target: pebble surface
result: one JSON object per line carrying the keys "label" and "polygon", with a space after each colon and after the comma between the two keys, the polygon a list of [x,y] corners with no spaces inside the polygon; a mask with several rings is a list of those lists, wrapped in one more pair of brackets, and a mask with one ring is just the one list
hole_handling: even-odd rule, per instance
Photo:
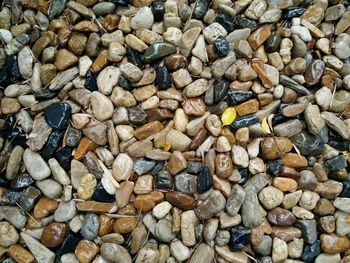
{"label": "pebble surface", "polygon": [[275,263],[346,263],[350,262],[350,141],[350,3],[344,0],[317,0],[311,1],[289,0],[112,0],[32,1],[6,0],[0,8],[0,262],[77,263],[175,263],[248,262]]}

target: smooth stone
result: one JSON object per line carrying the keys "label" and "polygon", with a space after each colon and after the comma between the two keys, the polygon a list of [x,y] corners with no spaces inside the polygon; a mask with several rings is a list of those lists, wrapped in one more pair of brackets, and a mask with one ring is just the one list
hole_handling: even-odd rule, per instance
{"label": "smooth stone", "polygon": [[159,60],[168,55],[172,54],[176,52],[176,48],[173,44],[169,43],[154,43],[156,44],[152,44],[145,52],[144,57],[144,61],[147,63],[153,63]]}
{"label": "smooth stone", "polygon": [[72,200],[68,202],[61,202],[58,207],[54,213],[54,217],[55,221],[60,222],[66,222],[72,219],[76,213],[76,202]]}
{"label": "smooth stone", "polygon": [[130,263],[132,262],[131,257],[128,252],[125,248],[117,244],[109,243],[105,243],[101,246],[100,251],[102,256],[109,261],[113,263],[119,263],[121,262]]}
{"label": "smooth stone", "polygon": [[88,214],[84,216],[84,218],[82,226],[80,232],[83,237],[88,240],[93,240],[97,237],[100,226],[100,224],[98,216],[95,214]]}
{"label": "smooth stone", "polygon": [[32,152],[29,148],[24,151],[23,158],[24,164],[29,174],[36,180],[42,180],[50,176],[51,172],[48,166],[41,156],[37,153],[36,152]]}

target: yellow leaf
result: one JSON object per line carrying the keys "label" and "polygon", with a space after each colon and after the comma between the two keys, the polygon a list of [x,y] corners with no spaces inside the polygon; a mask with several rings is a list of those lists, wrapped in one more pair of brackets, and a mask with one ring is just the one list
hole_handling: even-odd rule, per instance
{"label": "yellow leaf", "polygon": [[226,109],[223,113],[221,117],[222,122],[224,126],[230,125],[236,118],[236,111],[234,107],[230,107]]}
{"label": "yellow leaf", "polygon": [[262,122],[261,126],[262,124],[262,129],[267,133],[271,133],[270,128],[267,122],[267,118],[265,118],[267,117],[263,118]]}
{"label": "yellow leaf", "polygon": [[169,142],[167,145],[166,143],[163,147],[164,152],[165,151],[169,151],[171,147],[171,145]]}

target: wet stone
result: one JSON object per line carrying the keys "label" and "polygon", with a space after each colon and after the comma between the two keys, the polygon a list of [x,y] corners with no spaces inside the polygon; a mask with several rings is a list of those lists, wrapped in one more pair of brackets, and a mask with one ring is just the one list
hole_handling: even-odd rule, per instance
{"label": "wet stone", "polygon": [[158,2],[153,2],[151,6],[152,14],[153,12],[154,20],[155,22],[159,22],[162,21],[163,17],[165,12],[164,3],[159,1],[160,2],[156,1]]}
{"label": "wet stone", "polygon": [[172,189],[173,185],[173,179],[171,174],[167,171],[159,171],[155,177],[155,182],[154,184],[156,189]]}
{"label": "wet stone", "polygon": [[243,116],[240,117],[237,117],[234,121],[229,127],[234,130],[236,130],[240,128],[247,127],[255,124],[259,122],[259,118],[255,115],[251,114]]}

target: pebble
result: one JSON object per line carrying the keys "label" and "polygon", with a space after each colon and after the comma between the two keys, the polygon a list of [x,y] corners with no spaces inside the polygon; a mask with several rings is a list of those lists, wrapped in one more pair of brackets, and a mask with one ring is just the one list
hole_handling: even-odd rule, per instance
{"label": "pebble", "polygon": [[46,163],[43,159],[38,153],[34,152],[33,153],[30,149],[26,149],[23,154],[23,158],[24,164],[29,174],[36,180],[42,180],[50,176],[51,172],[50,169]]}

